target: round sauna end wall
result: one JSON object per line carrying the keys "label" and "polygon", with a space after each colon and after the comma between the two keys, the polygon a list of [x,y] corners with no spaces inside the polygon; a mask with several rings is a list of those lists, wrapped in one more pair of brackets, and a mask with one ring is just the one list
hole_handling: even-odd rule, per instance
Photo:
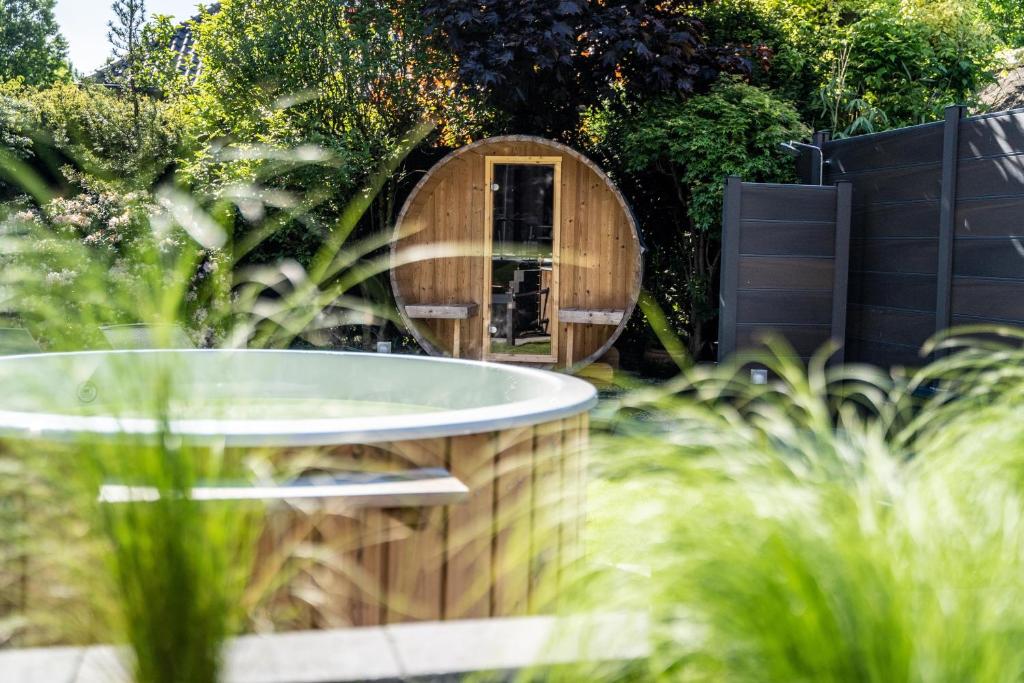
{"label": "round sauna end wall", "polygon": [[424,349],[432,355],[510,362],[576,370],[600,358],[617,340],[636,306],[642,281],[642,248],[635,221],[619,190],[593,162],[563,144],[532,136],[502,136],[479,141],[454,151],[433,167],[417,184],[399,214],[392,245],[391,283],[402,320]]}

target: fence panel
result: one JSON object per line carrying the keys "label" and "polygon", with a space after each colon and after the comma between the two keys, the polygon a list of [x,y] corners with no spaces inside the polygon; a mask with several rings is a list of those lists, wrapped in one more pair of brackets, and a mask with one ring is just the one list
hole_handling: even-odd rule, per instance
{"label": "fence panel", "polygon": [[723,216],[723,254],[720,308],[719,359],[758,348],[767,334],[774,334],[785,338],[800,358],[806,360],[831,338],[842,341],[845,328],[851,191],[848,183],[830,186],[784,185],[747,183],[733,177],[727,180]]}
{"label": "fence panel", "polygon": [[823,142],[825,184],[848,180],[853,186],[846,360],[883,365],[919,365],[925,362],[918,349],[937,331],[964,324],[1024,324],[1024,110],[965,118],[963,107],[949,107],[943,121],[871,135]]}

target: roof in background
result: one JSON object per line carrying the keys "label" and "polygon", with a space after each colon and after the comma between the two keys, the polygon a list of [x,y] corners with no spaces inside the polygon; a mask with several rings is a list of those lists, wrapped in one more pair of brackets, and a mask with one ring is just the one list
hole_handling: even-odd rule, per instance
{"label": "roof in background", "polygon": [[1024,48],[1007,52],[1004,56],[1009,64],[1008,70],[1000,75],[998,81],[985,89],[980,95],[981,102],[988,111],[1002,111],[1024,107]]}
{"label": "roof in background", "polygon": [[[199,75],[202,69],[201,61],[195,52],[195,39],[193,27],[202,20],[202,14],[194,16],[180,24],[172,37],[169,47],[175,54],[175,68],[190,81],[194,81]],[[108,64],[87,77],[90,80],[114,87],[118,78],[122,75],[125,63],[123,59]],[[207,9],[207,13],[212,14],[216,13],[221,9],[221,3],[217,2],[211,4]]]}

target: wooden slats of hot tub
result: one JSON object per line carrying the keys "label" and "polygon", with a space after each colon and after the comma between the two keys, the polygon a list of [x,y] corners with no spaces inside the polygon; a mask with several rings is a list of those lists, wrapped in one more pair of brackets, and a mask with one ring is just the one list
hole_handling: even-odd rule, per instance
{"label": "wooden slats of hot tub", "polygon": [[[304,594],[326,593],[324,603],[304,608],[291,626],[299,628],[372,625],[408,621],[509,616],[546,611],[552,608],[560,569],[578,555],[584,496],[583,447],[586,440],[587,418],[586,414],[550,423],[506,431],[411,442],[333,448],[324,455],[333,468],[350,469],[354,463],[408,467],[444,467],[470,488],[469,497],[459,505],[411,510],[363,510],[340,514],[309,513],[318,517],[311,524],[307,515],[291,512],[285,526],[278,525],[275,538],[263,539],[268,548],[280,539],[284,529],[312,528],[313,550],[330,561],[299,576],[271,602],[278,607],[294,610]],[[280,628],[281,615],[274,615],[274,624]]]}

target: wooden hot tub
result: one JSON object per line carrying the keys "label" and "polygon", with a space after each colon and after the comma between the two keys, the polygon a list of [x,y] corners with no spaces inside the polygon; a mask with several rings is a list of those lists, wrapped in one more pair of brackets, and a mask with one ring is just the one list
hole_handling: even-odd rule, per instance
{"label": "wooden hot tub", "polygon": [[[591,385],[567,376],[521,367],[436,358],[322,352],[201,350],[197,351],[121,351],[0,357],[0,381],[22,389],[0,397],[0,438],[58,443],[86,435],[100,438],[156,433],[154,419],[105,407],[145,405],[150,374],[156,367],[174,377],[175,409],[167,428],[175,435],[202,446],[268,453],[278,472],[289,471],[302,478],[280,481],[270,494],[248,487],[253,496],[277,497],[260,544],[267,556],[281,548],[304,548],[316,557],[287,581],[271,605],[293,627],[368,625],[413,620],[505,616],[545,610],[552,596],[543,589],[575,551],[582,509],[583,483],[582,447],[587,439],[587,412],[597,400]],[[303,604],[303,595],[319,594],[317,604]],[[116,485],[102,495],[117,497]],[[244,486],[223,489],[237,494]]]}

